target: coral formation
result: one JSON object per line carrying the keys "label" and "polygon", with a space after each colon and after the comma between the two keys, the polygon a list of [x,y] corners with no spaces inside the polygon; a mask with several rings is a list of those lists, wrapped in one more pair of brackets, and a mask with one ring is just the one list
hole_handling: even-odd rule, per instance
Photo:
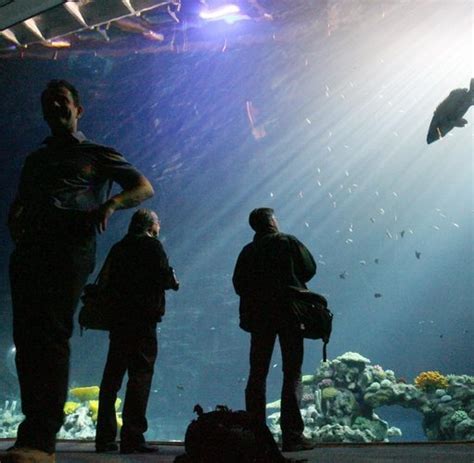
{"label": "coral formation", "polygon": [[87,387],[77,387],[70,389],[70,395],[82,402],[89,400],[94,400],[98,399],[99,395],[100,388],[97,386],[89,386]]}
{"label": "coral formation", "polygon": [[448,386],[448,381],[447,377],[443,376],[439,371],[427,371],[421,373],[415,378],[414,382],[417,387],[423,390],[427,391],[433,389],[446,389]]}
{"label": "coral formation", "polygon": [[[422,427],[429,440],[474,440],[474,377],[465,375],[444,375],[432,371],[420,373],[413,384],[408,384],[404,378],[397,378],[393,370],[385,370],[379,365],[371,365],[370,360],[357,353],[348,352],[327,363],[321,363],[315,374],[304,376],[303,386],[302,415],[305,425],[305,435],[312,438],[317,442],[371,442],[388,441],[390,437],[401,435],[401,430],[390,426],[374,412],[380,406],[393,405],[416,409],[422,416]],[[275,437],[280,440],[281,432],[279,425],[280,413],[276,412],[269,416],[270,427]]]}
{"label": "coral formation", "polygon": [[15,437],[17,432],[18,427],[24,417],[18,409],[18,405],[17,401],[13,400],[13,401],[6,400],[3,407],[0,407],[0,438],[8,438]]}
{"label": "coral formation", "polygon": [[97,400],[91,400],[88,402],[88,406],[91,413],[91,418],[93,422],[96,422],[98,417],[99,401]]}
{"label": "coral formation", "polygon": [[81,405],[80,403],[72,401],[68,401],[65,403],[64,410],[65,415],[69,415],[75,412]]}
{"label": "coral formation", "polygon": [[[64,439],[93,439],[95,436],[99,404],[98,398],[100,390],[98,386],[73,388],[69,391],[71,396],[80,400],[80,402],[76,402],[70,401],[66,402],[64,410],[66,415],[64,423],[59,432],[58,437]],[[122,424],[121,413],[118,412],[121,404],[121,399],[117,398],[115,405],[117,412],[117,422],[120,428]]]}

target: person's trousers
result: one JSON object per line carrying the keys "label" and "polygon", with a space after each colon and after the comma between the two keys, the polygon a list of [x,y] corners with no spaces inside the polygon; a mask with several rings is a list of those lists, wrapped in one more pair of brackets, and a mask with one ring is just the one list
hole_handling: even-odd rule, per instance
{"label": "person's trousers", "polygon": [[282,328],[277,331],[268,328],[260,330],[251,333],[250,360],[250,372],[245,393],[246,403],[246,410],[251,413],[261,422],[266,424],[266,382],[276,338],[278,337],[281,349],[282,357],[283,381],[281,396],[281,413],[280,424],[284,440],[300,437],[304,429],[304,425],[299,408],[301,397],[301,373],[304,351],[304,340],[301,335],[293,330]]}
{"label": "person's trousers", "polygon": [[156,329],[151,330],[147,329],[143,332],[127,333],[117,333],[111,332],[108,355],[100,388],[96,440],[96,447],[115,441],[117,434],[117,424],[115,404],[125,373],[128,372],[128,378],[122,416],[123,424],[120,433],[120,438],[122,447],[134,448],[145,442],[144,435],[148,427],[146,416],[146,411],[154,370],[154,365],[158,351]]}
{"label": "person's trousers", "polygon": [[72,334],[74,312],[84,285],[93,266],[93,259],[90,246],[82,247],[37,247],[25,249],[15,249],[10,260],[10,278],[13,312],[13,336],[16,349],[16,365],[20,389],[22,411],[25,417],[18,429],[15,446],[37,449],[50,453],[55,451],[56,435],[62,425],[64,416],[64,405],[67,397],[70,352],[69,341]]}

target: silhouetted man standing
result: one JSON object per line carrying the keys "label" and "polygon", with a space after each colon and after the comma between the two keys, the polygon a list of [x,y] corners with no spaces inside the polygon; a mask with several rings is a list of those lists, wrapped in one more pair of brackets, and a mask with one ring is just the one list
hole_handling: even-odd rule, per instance
{"label": "silhouetted man standing", "polygon": [[158,448],[146,444],[144,437],[147,427],[146,411],[158,348],[156,328],[165,312],[165,290],[169,289],[178,290],[179,284],[171,267],[163,247],[158,239],[160,224],[156,213],[147,209],[140,209],[133,215],[127,235],[119,242],[113,246],[109,254],[101,277],[104,287],[110,298],[115,301],[108,356],[100,388],[96,441],[96,449],[98,453],[113,451],[119,449],[115,441],[117,432],[115,404],[125,373],[129,372],[122,418],[120,452],[125,454],[134,453],[148,453],[157,452]]}
{"label": "silhouetted man standing", "polygon": [[[51,136],[45,139],[42,146],[26,158],[21,174],[17,196],[10,209],[8,224],[15,247],[10,260],[10,276],[13,310],[13,332],[16,349],[16,361],[24,420],[19,426],[16,443],[2,462],[54,463],[56,434],[63,423],[63,408],[67,395],[70,351],[69,340],[72,334],[74,311],[85,283],[95,264],[95,233],[105,231],[110,216],[117,210],[134,207],[153,195],[153,189],[148,180],[119,153],[113,149],[93,143],[77,130],[78,122],[83,113],[77,90],[66,80],[54,80],[49,82],[41,97],[43,115],[51,130]],[[123,190],[109,198],[112,182],[117,182]]]}
{"label": "silhouetted man standing", "polygon": [[246,391],[246,409],[262,422],[266,424],[266,380],[275,343],[277,336],[281,347],[283,368],[283,384],[281,400],[281,425],[283,441],[283,451],[307,450],[314,447],[310,441],[303,436],[304,425],[299,408],[301,381],[301,372],[304,350],[304,340],[301,332],[297,331],[289,320],[288,286],[306,287],[305,284],[316,274],[316,263],[307,248],[296,237],[279,232],[273,209],[267,208],[257,208],[250,213],[249,223],[255,233],[253,240],[242,249],[237,261],[233,277],[233,282],[236,293],[240,296],[240,328],[251,333],[250,360],[250,371]]}

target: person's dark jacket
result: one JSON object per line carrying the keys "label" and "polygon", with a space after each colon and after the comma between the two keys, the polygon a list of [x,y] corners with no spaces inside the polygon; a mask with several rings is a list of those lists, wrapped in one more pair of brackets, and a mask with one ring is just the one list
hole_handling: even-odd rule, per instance
{"label": "person's dark jacket", "polygon": [[148,326],[160,321],[165,312],[165,289],[177,289],[177,282],[173,270],[169,265],[168,259],[163,247],[159,240],[145,235],[135,236],[128,233],[122,240],[114,245],[109,253],[105,264],[104,279],[105,289],[114,301],[114,318],[113,323],[114,327],[133,326]]}
{"label": "person's dark jacket", "polygon": [[245,246],[238,257],[233,276],[233,282],[236,293],[240,296],[240,327],[246,331],[250,331],[267,326],[275,326],[284,318],[287,305],[287,286],[295,286],[306,289],[306,283],[316,274],[316,262],[307,248],[294,236],[274,231],[266,233],[256,233],[252,242]]}

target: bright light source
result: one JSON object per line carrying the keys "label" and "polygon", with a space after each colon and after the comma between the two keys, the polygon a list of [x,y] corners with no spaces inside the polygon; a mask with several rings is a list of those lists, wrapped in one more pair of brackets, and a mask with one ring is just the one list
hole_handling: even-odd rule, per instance
{"label": "bright light source", "polygon": [[71,43],[70,42],[66,40],[61,40],[58,39],[54,40],[49,40],[44,42],[43,44],[48,47],[53,48],[67,48],[71,47]]}
{"label": "bright light source", "polygon": [[240,8],[236,5],[230,4],[214,9],[210,9],[201,11],[199,15],[201,19],[208,20],[215,20],[226,19],[229,15],[232,16],[240,12]]}

